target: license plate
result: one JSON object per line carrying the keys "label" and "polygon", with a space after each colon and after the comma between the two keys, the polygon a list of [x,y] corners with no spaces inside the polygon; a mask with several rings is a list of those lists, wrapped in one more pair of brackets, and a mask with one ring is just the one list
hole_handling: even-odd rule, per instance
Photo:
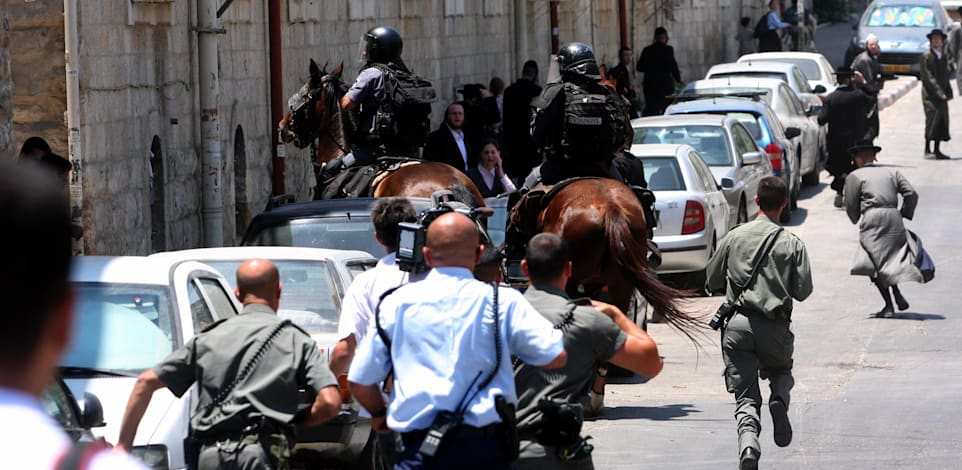
{"label": "license plate", "polygon": [[884,64],[882,69],[886,72],[893,73],[906,73],[911,71],[911,65],[892,65]]}

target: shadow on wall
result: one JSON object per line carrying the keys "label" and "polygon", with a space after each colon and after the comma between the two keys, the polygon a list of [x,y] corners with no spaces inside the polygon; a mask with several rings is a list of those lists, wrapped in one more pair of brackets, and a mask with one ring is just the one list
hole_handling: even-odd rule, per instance
{"label": "shadow on wall", "polygon": [[251,214],[248,202],[247,179],[247,160],[246,143],[243,129],[239,124],[236,128],[234,138],[234,187],[235,209],[235,239],[239,241],[242,238],[251,219]]}
{"label": "shadow on wall", "polygon": [[165,251],[167,244],[167,235],[165,211],[165,183],[163,157],[161,142],[158,135],[154,135],[151,143],[149,157],[149,195],[151,223],[151,252]]}

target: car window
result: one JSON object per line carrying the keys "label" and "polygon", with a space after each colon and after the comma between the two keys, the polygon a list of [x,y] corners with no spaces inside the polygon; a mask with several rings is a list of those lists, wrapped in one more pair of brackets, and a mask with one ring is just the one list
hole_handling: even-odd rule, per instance
{"label": "car window", "polygon": [[734,118],[744,126],[749,132],[753,139],[757,141],[762,141],[766,136],[767,132],[764,125],[761,121],[761,117],[752,113],[744,112],[729,112],[727,115]]}
{"label": "car window", "polygon": [[791,114],[804,116],[804,111],[803,111],[800,103],[793,93],[789,88],[785,87],[780,87],[780,93],[785,104],[786,108],[789,112]]}
{"label": "car window", "polygon": [[700,155],[693,153],[692,164],[696,173],[701,180],[706,192],[713,192],[718,190],[717,183],[709,168],[704,162]]}
{"label": "car window", "polygon": [[[278,310],[278,317],[289,319],[311,335],[335,335],[341,307],[339,290],[326,260],[285,260],[273,259],[278,269],[282,286],[282,293]],[[204,263],[214,268],[228,279],[232,287],[236,287],[234,277],[225,273],[235,273],[237,268],[244,260],[204,260]],[[335,337],[331,344],[337,341]]]}
{"label": "car window", "polygon": [[645,178],[648,183],[648,188],[653,191],[670,191],[685,190],[686,186],[676,159],[673,157],[644,157],[642,158],[645,175]]}
{"label": "car window", "polygon": [[382,253],[383,249],[374,238],[373,227],[369,217],[353,216],[351,218],[343,217],[296,219],[290,220],[278,225],[263,227],[251,235],[244,245],[249,246],[288,246],[322,248],[363,251],[369,253]]}
{"label": "car window", "polygon": [[763,88],[739,87],[714,87],[700,88],[692,87],[684,89],[681,93],[683,95],[722,95],[735,96],[741,94],[748,95],[753,94],[758,95],[762,102],[768,104],[772,102],[771,90]]}
{"label": "car window", "polygon": [[713,178],[711,181],[707,181],[700,169],[704,165],[703,158],[695,152],[691,152],[689,155],[689,159],[690,165],[693,170],[695,183],[697,187],[696,191],[701,192],[710,192],[715,188]]}
{"label": "car window", "polygon": [[59,362],[66,367],[85,367],[138,373],[145,369],[153,366],[171,353],[178,344],[180,338],[175,334],[177,321],[173,317],[168,288],[164,286],[104,283],[74,283],[78,301],[74,311],[74,326],[69,347]]}
{"label": "car window", "polygon": [[219,319],[226,318],[236,315],[234,304],[231,302],[230,298],[221,285],[217,280],[209,278],[200,278],[199,280],[212,305],[214,312]]}
{"label": "car window", "polygon": [[819,80],[823,78],[818,62],[816,60],[801,58],[771,58],[765,57],[765,61],[785,63],[789,63],[797,66],[803,75],[809,80]]}
{"label": "car window", "polygon": [[792,72],[799,86],[799,92],[804,93],[812,93],[812,89],[809,85],[808,80],[806,77],[799,69],[795,68]]}
{"label": "car window", "polygon": [[63,427],[69,429],[80,429],[79,417],[70,402],[72,398],[65,390],[58,380],[54,380],[44,389],[42,399],[42,404],[47,414]]}
{"label": "car window", "polygon": [[192,319],[195,333],[202,331],[214,321],[214,316],[209,306],[202,295],[194,280],[192,279],[188,281],[188,299],[190,306]]}
{"label": "car window", "polygon": [[732,126],[733,139],[738,155],[742,155],[749,152],[754,152],[758,151],[756,142],[755,141],[742,126],[737,124]]}
{"label": "car window", "polygon": [[770,78],[783,81],[787,81],[788,77],[785,73],[770,71],[754,71],[746,70],[744,71],[720,72],[711,74],[708,78],[713,79],[728,77],[740,77],[763,78]]}
{"label": "car window", "polygon": [[[837,80],[834,74],[828,72],[825,76],[824,80],[828,82],[829,84],[833,85],[837,85]],[[830,63],[823,56],[819,59],[822,65],[821,68],[829,71],[833,69]]]}
{"label": "car window", "polygon": [[936,26],[935,14],[932,8],[926,6],[914,5],[881,5],[875,7],[868,16],[865,25],[872,27],[910,27],[931,28]]}
{"label": "car window", "polygon": [[352,280],[358,275],[363,272],[371,269],[377,265],[377,261],[372,259],[373,260],[349,262],[346,266],[351,276]]}
{"label": "car window", "polygon": [[679,126],[656,126],[635,128],[633,143],[638,144],[656,143],[675,144],[687,144],[693,147],[709,165],[726,166],[731,165],[731,158],[728,141],[723,127],[715,125],[683,125]]}

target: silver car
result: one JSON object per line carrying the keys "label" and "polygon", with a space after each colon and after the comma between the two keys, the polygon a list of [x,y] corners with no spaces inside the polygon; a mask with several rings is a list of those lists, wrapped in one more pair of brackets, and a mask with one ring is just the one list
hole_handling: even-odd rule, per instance
{"label": "silver car", "polygon": [[659,224],[654,231],[654,239],[662,253],[663,260],[656,272],[663,274],[685,273],[694,277],[692,284],[704,286],[704,270],[719,241],[726,235],[729,229],[729,205],[721,189],[708,166],[691,145],[635,144],[630,150],[634,156],[642,160],[648,186],[656,195],[655,207],[659,217]]}
{"label": "silver car", "polygon": [[694,114],[640,118],[632,121],[634,132],[634,144],[688,144],[697,151],[707,165],[726,198],[730,211],[729,224],[745,223],[757,214],[758,208],[755,199],[759,180],[764,177],[774,175],[768,159],[751,134],[736,118],[727,116]]}
{"label": "silver car", "polygon": [[881,51],[879,59],[886,74],[919,75],[919,63],[921,54],[930,48],[927,35],[933,28],[940,28],[950,37],[953,30],[957,27],[938,0],[877,0],[870,3],[854,27],[856,31],[846,52],[845,58],[846,64],[850,64],[856,55],[864,50],[866,39],[870,33],[878,37]]}
{"label": "silver car", "polygon": [[769,78],[741,78],[702,80],[690,83],[682,90],[681,94],[711,95],[740,93],[753,94],[772,108],[785,128],[795,127],[801,131],[801,150],[799,167],[803,183],[810,185],[817,184],[821,157],[820,147],[823,141],[821,131],[823,127],[818,125],[814,117],[809,117],[805,112],[801,103],[783,81]]}
{"label": "silver car", "polygon": [[823,54],[812,52],[804,52],[786,51],[784,52],[770,52],[746,54],[739,58],[737,62],[755,62],[762,61],[790,63],[796,65],[804,75],[813,91],[820,96],[825,96],[835,90],[838,85],[834,69]]}
{"label": "silver car", "polygon": [[825,89],[813,90],[809,85],[808,79],[799,67],[791,63],[770,61],[747,61],[733,63],[719,64],[710,68],[704,79],[745,77],[754,78],[771,78],[778,79],[786,83],[804,105],[805,112],[815,116],[821,108],[823,101],[816,95],[824,93]]}

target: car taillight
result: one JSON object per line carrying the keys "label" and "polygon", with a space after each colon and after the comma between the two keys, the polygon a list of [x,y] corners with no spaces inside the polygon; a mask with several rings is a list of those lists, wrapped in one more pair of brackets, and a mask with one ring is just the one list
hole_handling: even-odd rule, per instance
{"label": "car taillight", "polygon": [[780,172],[782,169],[782,149],[778,145],[774,143],[769,143],[765,148],[766,153],[768,154],[770,159],[771,165],[774,171]]}
{"label": "car taillight", "polygon": [[690,200],[686,202],[684,217],[681,234],[684,235],[696,233],[705,229],[705,215],[703,206],[699,202]]}

